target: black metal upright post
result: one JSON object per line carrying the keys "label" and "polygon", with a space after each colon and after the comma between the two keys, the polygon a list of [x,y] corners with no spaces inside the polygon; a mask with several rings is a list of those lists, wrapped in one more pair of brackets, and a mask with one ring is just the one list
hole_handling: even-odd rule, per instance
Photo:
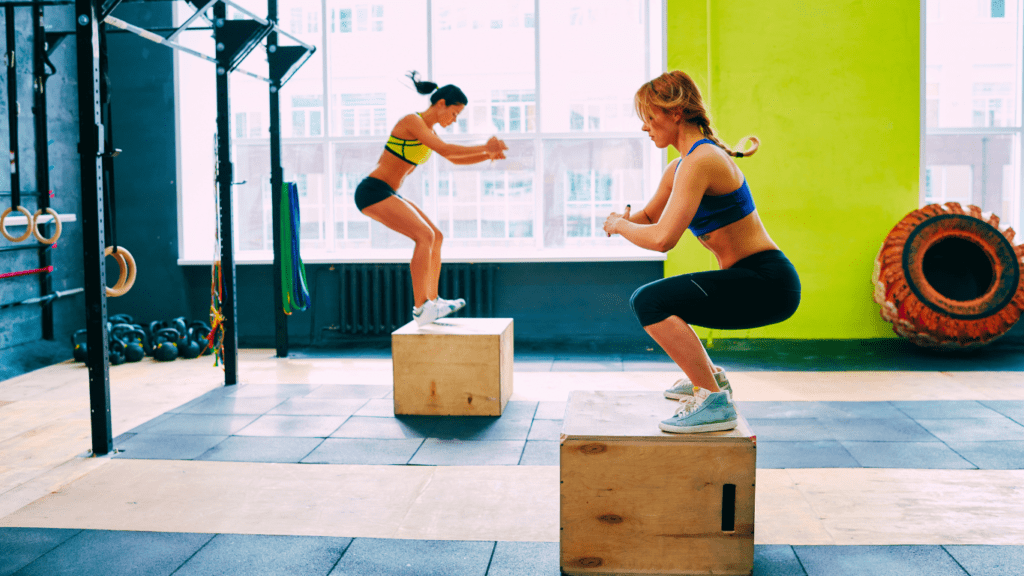
{"label": "black metal upright post", "polygon": [[216,72],[217,112],[217,176],[220,210],[219,217],[221,236],[221,272],[223,284],[222,312],[224,319],[223,359],[225,374],[225,385],[238,384],[238,352],[235,261],[233,255],[232,196],[233,169],[231,161],[230,134],[229,77],[231,55],[223,47],[226,41],[224,30],[226,18],[226,5],[222,2],[218,2],[213,6],[215,43],[218,48]]}
{"label": "black metal upright post", "polygon": [[[44,9],[42,5],[32,6],[33,22],[33,51],[34,105],[33,109],[35,132],[37,208],[42,210],[51,206],[50,195],[48,140],[45,84],[49,75],[46,71],[47,46],[45,25],[43,21]],[[54,322],[52,301],[42,306],[42,335],[44,340],[54,340]],[[53,291],[53,282],[51,274],[44,272],[39,274],[40,296],[49,296]],[[39,250],[39,267],[45,269],[52,264],[51,250],[47,247]]]}
{"label": "black metal upright post", "polygon": [[81,194],[86,312],[87,342],[93,454],[105,455],[113,449],[110,408],[109,375],[106,317],[106,295],[103,184],[102,162],[104,131],[101,121],[100,94],[99,27],[96,17],[98,11],[97,0],[75,0],[75,18],[80,138],[79,142],[81,181]]}
{"label": "black metal upright post", "polygon": [[14,6],[9,5],[5,7],[6,40],[6,49],[8,113],[10,152],[10,169],[12,208],[21,204],[20,192],[19,145],[18,123],[19,111],[16,66],[17,59]]}
{"label": "black metal upright post", "polygon": [[[288,317],[284,311],[283,289],[281,272],[283,244],[280,235],[282,218],[291,216],[282,214],[281,205],[283,190],[283,170],[281,158],[280,119],[279,93],[281,85],[280,80],[271,70],[271,81],[269,92],[269,122],[270,144],[272,218],[274,299],[276,356],[282,358],[288,356]],[[278,36],[276,29],[268,35],[267,50],[272,53],[277,51]],[[277,22],[277,0],[268,0],[268,21]]]}

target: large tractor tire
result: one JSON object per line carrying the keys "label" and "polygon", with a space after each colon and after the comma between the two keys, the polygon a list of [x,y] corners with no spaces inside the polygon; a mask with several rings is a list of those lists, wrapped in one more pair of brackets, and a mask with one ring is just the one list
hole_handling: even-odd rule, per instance
{"label": "large tractor tire", "polygon": [[874,299],[881,307],[881,317],[892,323],[896,333],[923,347],[949,349],[973,348],[988,343],[1007,332],[1020,317],[1024,304],[1024,284],[1021,280],[1021,266],[1024,247],[1013,243],[1015,233],[1010,227],[1000,227],[998,216],[982,213],[979,207],[950,202],[943,205],[931,204],[908,214],[888,234],[876,258],[873,273]]}

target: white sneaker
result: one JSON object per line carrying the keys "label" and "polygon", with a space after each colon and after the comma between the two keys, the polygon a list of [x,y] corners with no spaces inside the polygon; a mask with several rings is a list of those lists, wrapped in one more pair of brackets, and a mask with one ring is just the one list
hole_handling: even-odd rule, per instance
{"label": "white sneaker", "polygon": [[438,314],[437,318],[441,318],[453,314],[463,308],[466,304],[465,300],[460,298],[453,300],[448,300],[438,297],[433,301],[438,309]]}
{"label": "white sneaker", "polygon": [[420,327],[430,323],[443,316],[435,301],[428,300],[421,307],[414,307],[412,312],[413,318]]}

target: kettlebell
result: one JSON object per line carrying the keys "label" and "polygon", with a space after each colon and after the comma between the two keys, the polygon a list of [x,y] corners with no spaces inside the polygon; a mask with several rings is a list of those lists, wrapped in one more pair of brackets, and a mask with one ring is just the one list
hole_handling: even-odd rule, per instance
{"label": "kettlebell", "polygon": [[109,364],[113,366],[119,365],[125,363],[125,345],[123,341],[112,336],[109,346],[108,359]]}
{"label": "kettlebell", "polygon": [[179,347],[179,353],[182,358],[189,359],[197,358],[201,354],[202,349],[196,339],[196,333],[194,330],[190,329],[188,334],[184,340],[183,345]]}
{"label": "kettlebell", "polygon": [[181,337],[174,328],[161,328],[156,333],[154,337],[153,357],[159,361],[173,361],[178,357],[179,353],[178,347],[176,343]]}
{"label": "kettlebell", "polygon": [[187,336],[187,325],[186,321],[184,317],[178,317],[173,319],[168,323],[168,327],[175,328],[181,336],[183,338]]}
{"label": "kettlebell", "polygon": [[125,357],[128,362],[137,362],[142,360],[146,355],[145,344],[145,333],[141,330],[133,327],[127,334],[125,349]]}
{"label": "kettlebell", "polygon": [[131,316],[127,314],[118,314],[110,317],[109,320],[115,324],[133,324],[133,320]]}
{"label": "kettlebell", "polygon": [[73,356],[75,361],[81,362],[85,362],[88,356],[85,338],[89,330],[85,329],[75,331],[72,335],[71,340],[73,347]]}
{"label": "kettlebell", "polygon": [[194,338],[201,350],[201,355],[208,355],[213,353],[213,348],[208,339],[211,329],[209,325],[201,321],[193,321],[190,330],[193,331]]}

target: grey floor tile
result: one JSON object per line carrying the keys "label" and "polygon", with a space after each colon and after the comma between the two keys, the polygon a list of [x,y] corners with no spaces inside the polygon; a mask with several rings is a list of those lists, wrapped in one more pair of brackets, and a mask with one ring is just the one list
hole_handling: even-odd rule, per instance
{"label": "grey floor tile", "polygon": [[519,465],[542,466],[560,466],[560,445],[559,441],[527,440]]}
{"label": "grey floor tile", "polygon": [[438,423],[437,418],[427,417],[406,416],[393,418],[367,417],[352,416],[337,430],[330,436],[340,438],[400,439],[405,438],[426,438],[431,433]]}
{"label": "grey floor tile", "polygon": [[500,417],[504,420],[532,420],[535,416],[539,402],[533,401],[508,401]]}
{"label": "grey floor tile", "polygon": [[173,533],[123,531],[98,531],[86,530],[68,540],[49,553],[36,560],[16,573],[20,576],[169,576],[214,536],[209,534]]}
{"label": "grey floor tile", "polygon": [[559,544],[555,542],[497,542],[490,563],[486,576],[559,576],[561,572],[559,565]]}
{"label": "grey floor tile", "polygon": [[873,419],[865,418],[820,419],[818,421],[828,432],[827,438],[832,438],[842,441],[869,441],[882,442],[886,441],[919,442],[937,441],[937,438],[909,417],[903,416],[896,418]]}
{"label": "grey floor tile", "polygon": [[303,397],[305,398],[331,398],[335,399],[358,398],[382,398],[387,396],[393,390],[392,386],[386,385],[340,384],[324,384]]}
{"label": "grey floor tile", "polygon": [[174,414],[170,413],[164,413],[144,423],[129,431],[131,433],[145,433],[151,428],[170,418]]}
{"label": "grey floor tile", "polygon": [[301,463],[322,464],[394,465],[402,465],[407,464],[423,442],[423,438],[399,439],[327,438],[319,446],[303,459]]}
{"label": "grey floor tile", "polygon": [[358,416],[375,417],[394,417],[394,402],[393,398],[382,398],[380,399],[369,399],[359,410],[354,413]]}
{"label": "grey floor tile", "polygon": [[949,444],[966,440],[973,441],[998,441],[1002,440],[1017,441],[1024,441],[1024,426],[1006,417],[999,418],[945,419],[917,419],[918,423],[939,439]]}
{"label": "grey floor tile", "polygon": [[210,398],[177,411],[180,414],[214,414],[221,415],[262,414],[282,403],[286,399],[278,397],[243,397],[225,396],[217,398]]}
{"label": "grey floor tile", "polygon": [[947,443],[950,448],[981,469],[994,470],[1019,470],[1024,469],[1024,441],[987,441],[983,442],[965,441],[951,441]]}
{"label": "grey floor tile", "polygon": [[26,528],[0,528],[0,548],[3,552],[0,556],[0,576],[9,576],[52,550],[81,531],[76,529]]}
{"label": "grey floor tile", "polygon": [[429,435],[434,438],[468,440],[527,440],[531,425],[531,420],[517,419],[508,419],[504,416],[500,417],[443,417]]}
{"label": "grey floor tile", "polygon": [[565,411],[567,406],[567,402],[555,401],[540,401],[534,417],[535,419],[556,420],[560,420],[564,419]]}
{"label": "grey floor tile", "polygon": [[517,441],[482,440],[477,441],[449,440],[433,438],[427,438],[408,464],[415,465],[433,465],[442,466],[465,465],[517,465],[523,453],[525,440]]}
{"label": "grey floor tile", "polygon": [[327,537],[219,534],[175,572],[175,576],[205,576],[215,574],[219,576],[291,576],[298,575],[323,576],[328,574],[342,556],[353,539]]}
{"label": "grey floor tile", "polygon": [[816,418],[770,419],[752,418],[742,411],[742,407],[738,406],[738,412],[746,418],[751,429],[761,441],[813,441],[829,439],[834,439]]}
{"label": "grey floor tile", "polygon": [[197,414],[173,414],[166,419],[146,429],[146,434],[211,435],[220,435],[227,436],[235,433],[257,419],[259,415],[219,415]]}
{"label": "grey floor tile", "polygon": [[534,420],[529,432],[528,440],[536,440],[559,441],[561,432],[562,424],[562,420]]}
{"label": "grey floor tile", "polygon": [[331,576],[483,576],[495,546],[495,542],[479,542],[381,539],[357,538],[352,543],[332,572]]}
{"label": "grey floor tile", "polygon": [[814,441],[764,441],[759,437],[757,452],[757,467],[762,469],[793,468],[859,468],[859,464],[839,442],[834,440]]}
{"label": "grey floor tile", "polygon": [[1000,417],[999,412],[977,401],[894,401],[890,403],[913,419],[972,418],[979,418]]}
{"label": "grey floor tile", "polygon": [[226,439],[201,455],[196,460],[215,461],[283,463],[298,463],[315,449],[324,440],[320,438],[288,437],[233,436]]}
{"label": "grey floor tile", "polygon": [[753,575],[758,576],[807,576],[797,557],[791,545],[755,545],[754,554],[754,564]]}
{"label": "grey floor tile", "polygon": [[1006,400],[1002,401],[994,400],[984,400],[980,402],[987,407],[1000,413],[1019,423],[1024,424],[1024,400]]}
{"label": "grey floor tile", "polygon": [[944,549],[972,576],[1020,576],[1024,570],[1024,546],[996,546],[974,545],[945,545]]}
{"label": "grey floor tile", "polygon": [[590,357],[556,357],[553,362],[551,371],[574,372],[580,372],[597,371],[601,372],[616,371],[623,371],[623,364],[621,359],[611,358],[604,358],[594,359]]}
{"label": "grey floor tile", "polygon": [[941,546],[793,546],[795,551],[808,576],[862,576],[868,573],[872,576],[968,576]]}
{"label": "grey floor tile", "polygon": [[353,399],[321,399],[299,398],[289,398],[266,414],[279,415],[333,416],[350,416],[365,406],[370,400],[357,398]]}
{"label": "grey floor tile", "polygon": [[316,384],[241,384],[234,386],[228,386],[224,387],[226,395],[240,398],[247,397],[278,397],[282,398],[299,397],[307,395],[322,385]]}
{"label": "grey floor tile", "polygon": [[890,402],[872,401],[868,402],[862,401],[827,401],[819,403],[825,408],[834,413],[825,417],[838,418],[866,418],[871,419],[902,418],[906,415]]}
{"label": "grey floor tile", "polygon": [[842,417],[844,412],[815,401],[736,401],[737,410],[747,418],[766,419],[809,419],[833,417]]}
{"label": "grey floor tile", "polygon": [[[677,365],[671,359],[666,357],[664,360],[644,359],[628,359],[624,357],[622,363],[624,371],[633,372],[672,372],[679,369]],[[673,384],[674,380],[666,383],[665,388],[669,388]],[[683,377],[680,373],[679,377]]]}
{"label": "grey floor tile", "polygon": [[551,371],[554,360],[554,356],[542,357],[528,357],[521,359],[517,356],[514,361],[513,368],[513,372],[547,372]]}
{"label": "grey floor tile", "polygon": [[117,452],[111,458],[140,459],[188,460],[198,458],[210,449],[226,439],[227,435],[186,435],[164,434],[139,434],[118,445],[114,445]]}
{"label": "grey floor tile", "polygon": [[948,469],[973,469],[977,467],[963,458],[945,444],[939,441],[927,442],[895,442],[883,441],[879,442],[839,441],[847,450],[863,467],[872,468]]}
{"label": "grey floor tile", "polygon": [[282,415],[263,415],[247,426],[234,434],[238,436],[268,436],[291,437],[326,438],[338,429],[349,418],[345,416],[304,416]]}

